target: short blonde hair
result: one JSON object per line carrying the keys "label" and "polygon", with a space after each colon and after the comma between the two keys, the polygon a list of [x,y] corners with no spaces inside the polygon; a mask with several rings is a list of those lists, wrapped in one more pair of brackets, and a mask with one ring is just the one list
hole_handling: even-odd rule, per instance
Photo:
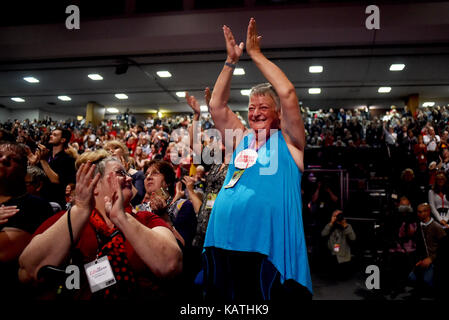
{"label": "short blonde hair", "polygon": [[121,161],[115,157],[111,156],[107,151],[103,149],[98,149],[100,150],[90,151],[86,152],[79,156],[75,163],[76,170],[78,170],[80,166],[84,163],[90,162],[96,165],[94,172],[94,176],[99,172],[102,178],[104,176],[106,165],[108,162],[112,161],[120,163],[122,165]]}
{"label": "short blonde hair", "polygon": [[93,163],[96,163],[108,157],[110,157],[110,155],[107,151],[103,149],[98,149],[100,150],[91,151],[87,151],[83,153],[76,159],[75,166],[76,170],[78,170],[81,165],[90,161]]}
{"label": "short blonde hair", "polygon": [[103,147],[105,150],[110,148],[114,148],[114,149],[118,147],[118,148],[122,149],[123,153],[123,156],[126,162],[128,162],[129,158],[129,150],[126,145],[122,142],[118,140],[112,140],[106,142]]}

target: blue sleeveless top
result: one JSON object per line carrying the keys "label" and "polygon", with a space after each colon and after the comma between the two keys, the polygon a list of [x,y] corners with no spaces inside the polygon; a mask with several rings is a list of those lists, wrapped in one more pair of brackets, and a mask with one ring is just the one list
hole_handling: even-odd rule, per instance
{"label": "blue sleeveless top", "polygon": [[234,152],[224,183],[215,201],[209,221],[205,239],[204,247],[215,247],[227,250],[250,252],[256,252],[266,255],[270,261],[281,274],[281,284],[286,280],[292,279],[304,286],[313,294],[302,220],[301,179],[302,175],[291,155],[280,129],[258,150],[257,162],[243,173],[238,182],[231,188],[224,188],[230,181],[235,171],[239,170],[234,165],[234,159],[239,152],[248,148],[253,138],[254,132],[244,137]]}

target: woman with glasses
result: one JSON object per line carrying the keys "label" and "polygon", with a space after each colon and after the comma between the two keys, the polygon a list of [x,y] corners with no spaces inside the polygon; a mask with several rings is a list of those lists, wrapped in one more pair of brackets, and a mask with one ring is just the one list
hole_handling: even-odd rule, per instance
{"label": "woman with glasses", "polygon": [[141,203],[145,194],[144,180],[145,178],[143,172],[132,167],[131,160],[128,148],[126,146],[123,142],[117,140],[113,140],[105,143],[104,148],[110,155],[114,156],[120,160],[125,168],[127,173],[129,173],[132,179],[132,183],[134,187],[133,193],[133,197],[131,201],[132,206],[135,206]]}
{"label": "woman with glasses", "polygon": [[101,285],[101,289],[91,283],[96,271],[85,271],[89,281],[82,281],[80,290],[74,292],[78,298],[120,299],[159,298],[168,294],[164,291],[163,278],[171,277],[182,270],[182,254],[174,236],[163,219],[148,211],[141,211],[134,214],[130,205],[132,194],[132,180],[120,161],[103,150],[99,150],[82,154],[76,163],[78,167],[75,205],[67,212],[62,212],[47,220],[36,232],[30,244],[20,257],[19,279],[23,282],[42,281],[40,270],[48,266],[67,265],[71,244],[68,222],[68,213],[72,230],[74,242],[82,257],[81,268],[96,264],[114,276]]}

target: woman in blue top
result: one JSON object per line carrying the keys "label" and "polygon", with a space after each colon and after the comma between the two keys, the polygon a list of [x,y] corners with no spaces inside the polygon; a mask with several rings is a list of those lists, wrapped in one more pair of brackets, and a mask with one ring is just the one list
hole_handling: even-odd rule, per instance
{"label": "woman in blue top", "polygon": [[233,71],[243,51],[243,42],[237,45],[231,31],[227,26],[223,26],[228,58],[215,84],[210,103],[210,112],[216,127],[224,138],[227,149],[232,147],[234,152],[224,184],[214,203],[204,243],[205,254],[204,273],[206,297],[211,300],[282,300],[286,298],[311,297],[312,288],[302,221],[301,180],[304,164],[305,130],[295,89],[284,73],[261,53],[255,19],[251,18],[247,32],[246,49],[248,54],[269,83],[258,85],[251,90],[248,111],[248,119],[251,130],[245,128],[238,118],[227,105]]}

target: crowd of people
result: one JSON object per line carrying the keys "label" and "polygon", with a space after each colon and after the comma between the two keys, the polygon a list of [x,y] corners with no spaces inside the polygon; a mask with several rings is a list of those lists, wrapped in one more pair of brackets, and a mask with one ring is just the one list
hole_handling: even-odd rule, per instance
{"label": "crowd of people", "polygon": [[[260,50],[255,20],[251,18],[245,49],[269,83],[255,86],[251,92],[247,118],[251,132],[245,126],[247,121],[227,106],[232,72],[243,51],[244,43],[237,44],[230,29],[224,25],[223,30],[228,56],[212,92],[206,87],[205,96],[211,116],[202,116],[197,99],[186,92],[186,102],[192,109],[193,115],[148,119],[138,124],[133,117],[105,120],[95,127],[82,121],[14,120],[0,124],[0,281],[5,295],[44,298],[73,295],[63,284],[67,274],[62,267],[71,264],[85,268],[79,290],[75,290],[78,298],[107,299],[144,297],[158,299],[197,295],[211,300],[242,299],[248,296],[263,300],[290,297],[311,297],[312,291],[305,238],[302,211],[318,223],[318,237],[324,238],[337,265],[351,261],[350,245],[358,233],[345,219],[339,205],[339,195],[328,182],[307,180],[315,186],[301,184],[301,176],[308,165],[320,164],[323,169],[333,165],[304,155],[311,149],[330,149],[349,154],[355,150],[373,150],[389,165],[392,209],[385,213],[386,245],[395,279],[420,282],[433,289],[446,263],[444,249],[449,217],[449,200],[447,177],[449,172],[448,111],[445,107],[420,109],[415,113],[393,109],[375,117],[368,109],[313,111],[299,106],[294,87],[278,67],[264,57]],[[225,141],[227,128],[241,132],[230,141]],[[354,172],[355,161],[344,161],[337,164]],[[259,173],[273,165],[277,166],[273,175]],[[363,172],[368,178],[370,166],[366,166]],[[209,156],[219,161],[206,161]]]}

